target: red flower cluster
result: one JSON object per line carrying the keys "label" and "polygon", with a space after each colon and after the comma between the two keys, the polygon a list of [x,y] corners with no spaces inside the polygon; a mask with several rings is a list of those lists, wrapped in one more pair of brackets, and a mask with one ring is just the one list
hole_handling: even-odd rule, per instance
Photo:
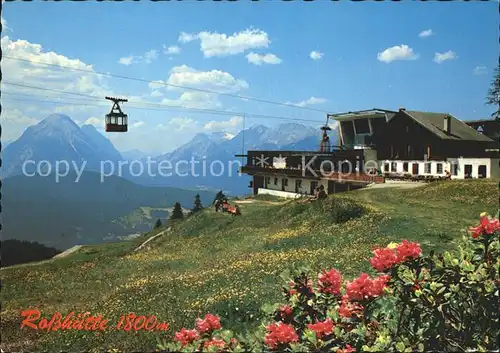
{"label": "red flower cluster", "polygon": [[279,344],[286,344],[296,342],[298,341],[298,336],[293,327],[290,325],[279,322],[280,323],[275,323],[271,324],[266,327],[268,333],[266,333],[264,341],[267,346],[272,349],[277,348]]}
{"label": "red flower cluster", "polygon": [[286,305],[284,305],[278,309],[282,317],[285,318],[289,317],[293,314],[293,310],[290,306]]}
{"label": "red flower cluster", "polygon": [[192,330],[188,330],[184,328],[182,328],[179,332],[175,333],[175,340],[180,342],[182,346],[184,346],[197,340],[200,338],[199,332],[198,331],[194,329]]}
{"label": "red flower cluster", "polygon": [[328,319],[325,320],[321,322],[318,322],[314,324],[308,324],[308,328],[314,331],[315,331],[317,339],[324,337],[323,336],[331,334],[333,331],[334,325],[332,320],[328,318]]}
{"label": "red flower cluster", "polygon": [[482,235],[488,234],[488,235],[492,234],[496,231],[500,231],[500,224],[499,220],[495,218],[489,219],[487,215],[482,215],[480,218],[480,223],[477,227],[472,227],[469,229],[472,233],[472,238],[477,238]]}
{"label": "red flower cluster", "polygon": [[318,276],[318,284],[320,292],[335,295],[339,294],[341,289],[342,281],[341,273],[334,269],[332,269],[329,271],[323,270]]}
{"label": "red flower cluster", "polygon": [[396,250],[398,262],[402,262],[412,258],[416,258],[420,256],[422,253],[422,251],[419,244],[414,242],[408,242],[407,240],[403,240],[397,247]]}
{"label": "red flower cluster", "polygon": [[421,255],[422,251],[419,244],[414,242],[408,242],[407,240],[403,240],[396,248],[395,250],[391,248],[380,248],[373,251],[374,257],[369,261],[373,268],[380,272],[382,272],[389,269],[396,264],[403,262],[410,259],[419,257]]}
{"label": "red flower cluster", "polygon": [[369,260],[373,268],[380,272],[384,271],[390,268],[398,262],[398,259],[393,249],[387,248],[380,248],[373,251],[374,257]]}
{"label": "red flower cluster", "polygon": [[348,343],[344,349],[340,349],[336,352],[339,353],[348,353],[355,352],[357,351],[353,348],[352,348]]}
{"label": "red flower cluster", "polygon": [[362,273],[358,278],[353,281],[348,283],[346,287],[346,291],[347,295],[350,300],[361,300],[378,297],[378,296],[382,295],[383,291],[387,284],[387,282],[390,278],[390,276],[384,275],[379,276],[375,279],[371,279],[368,274]]}
{"label": "red flower cluster", "polygon": [[220,320],[219,316],[215,316],[211,314],[207,314],[204,319],[200,319],[200,318],[196,319],[196,326],[199,332],[203,333],[219,329],[221,328]]}
{"label": "red flower cluster", "polygon": [[347,295],[344,295],[342,298],[341,304],[338,310],[339,316],[346,318],[350,318],[353,316],[359,316],[363,310],[362,306],[356,303],[350,302]]}
{"label": "red flower cluster", "polygon": [[226,344],[224,340],[216,338],[212,338],[210,341],[206,341],[204,344],[204,347],[208,349],[211,347],[224,348]]}

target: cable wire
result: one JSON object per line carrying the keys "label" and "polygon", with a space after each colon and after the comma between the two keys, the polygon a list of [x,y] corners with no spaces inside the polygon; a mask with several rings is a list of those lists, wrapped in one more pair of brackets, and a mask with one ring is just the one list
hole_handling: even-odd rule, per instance
{"label": "cable wire", "polygon": [[[247,118],[249,117],[259,119],[275,119],[282,120],[301,121],[306,122],[321,123],[321,121],[317,120],[304,119],[287,117],[253,114],[233,112],[223,111],[194,111],[190,113],[198,113],[218,115],[231,116],[244,116]],[[57,101],[41,100],[20,98],[10,97],[4,97],[10,100],[18,101],[33,102],[74,106],[89,106],[104,107],[108,105],[103,104],[99,104],[88,102],[90,103],[73,102]],[[128,106],[127,109],[133,109],[151,111],[178,111],[174,108],[156,108],[140,107]],[[7,92],[3,92],[1,94],[16,95],[16,93]],[[189,110],[194,108],[181,107],[181,109]],[[24,94],[22,95],[26,96],[29,94]]]}
{"label": "cable wire", "polygon": [[294,108],[324,113],[328,113],[328,111],[319,109],[305,107],[292,104],[272,101],[253,97],[250,97],[227,93],[218,92],[210,90],[197,88],[171,84],[161,81],[155,81],[120,75],[113,74],[89,70],[74,68],[68,66],[55,64],[45,63],[37,61],[14,57],[7,55],[3,55],[2,58],[26,62],[71,70],[89,73],[99,75],[130,80],[167,86],[202,92],[207,93],[214,94],[236,98],[245,100],[249,100],[264,103]]}

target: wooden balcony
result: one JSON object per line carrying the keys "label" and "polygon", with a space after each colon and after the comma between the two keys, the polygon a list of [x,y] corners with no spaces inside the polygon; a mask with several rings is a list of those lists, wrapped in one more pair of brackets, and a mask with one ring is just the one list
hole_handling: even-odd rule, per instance
{"label": "wooden balcony", "polygon": [[349,174],[347,173],[329,172],[322,175],[321,170],[313,170],[314,174],[309,170],[296,169],[290,168],[283,168],[261,167],[253,165],[247,165],[240,168],[241,173],[243,173],[254,176],[254,175],[265,176],[283,176],[296,178],[298,179],[329,180],[341,182],[347,182],[367,184],[372,183],[385,183],[385,178],[381,176],[374,176],[363,173],[354,172]]}

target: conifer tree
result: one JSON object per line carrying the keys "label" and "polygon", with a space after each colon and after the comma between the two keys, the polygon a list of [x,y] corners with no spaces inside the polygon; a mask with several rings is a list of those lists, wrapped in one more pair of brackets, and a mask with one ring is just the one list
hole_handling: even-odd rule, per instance
{"label": "conifer tree", "polygon": [[486,100],[486,104],[494,106],[496,110],[492,115],[495,119],[500,119],[500,62],[499,64],[495,71],[495,75],[491,83],[491,86],[488,92],[488,95]]}
{"label": "conifer tree", "polygon": [[198,193],[195,197],[194,206],[192,210],[191,211],[192,214],[196,213],[202,210],[203,208],[200,198],[200,196]]}
{"label": "conifer tree", "polygon": [[184,218],[184,214],[183,213],[182,208],[179,202],[176,202],[173,208],[172,214],[170,216],[170,220],[182,219]]}
{"label": "conifer tree", "polygon": [[161,227],[162,225],[162,223],[160,219],[159,218],[156,222],[154,227],[155,229]]}

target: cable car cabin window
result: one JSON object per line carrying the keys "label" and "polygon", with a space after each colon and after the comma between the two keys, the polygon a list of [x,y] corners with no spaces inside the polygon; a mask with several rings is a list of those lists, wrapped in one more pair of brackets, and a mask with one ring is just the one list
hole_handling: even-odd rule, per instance
{"label": "cable car cabin window", "polygon": [[366,119],[360,119],[358,120],[354,120],[354,125],[356,134],[368,134],[370,133],[370,129],[368,120]]}

